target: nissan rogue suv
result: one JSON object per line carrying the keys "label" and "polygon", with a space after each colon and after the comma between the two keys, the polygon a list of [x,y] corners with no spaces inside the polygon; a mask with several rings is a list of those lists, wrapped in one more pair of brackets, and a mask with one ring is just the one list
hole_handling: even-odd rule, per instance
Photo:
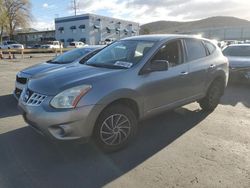
{"label": "nissan rogue suv", "polygon": [[114,151],[122,148],[128,144],[136,134],[139,120],[157,114],[197,101],[204,111],[212,112],[218,105],[228,81],[228,60],[223,55],[220,49],[209,40],[190,36],[180,35],[146,35],[127,38],[115,42],[98,53],[81,65],[69,67],[61,70],[56,70],[52,73],[46,73],[37,74],[29,80],[19,99],[19,106],[26,122],[43,135],[59,140],[76,140],[87,141],[92,137],[104,151]]}

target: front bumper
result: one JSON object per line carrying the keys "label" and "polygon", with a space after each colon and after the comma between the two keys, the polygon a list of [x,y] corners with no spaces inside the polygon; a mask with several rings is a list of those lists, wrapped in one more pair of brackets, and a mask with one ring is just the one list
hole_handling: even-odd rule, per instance
{"label": "front bumper", "polygon": [[78,140],[82,142],[87,142],[91,136],[94,128],[95,122],[101,110],[101,105],[94,105],[81,107],[74,109],[60,110],[50,107],[49,102],[51,99],[51,97],[47,97],[43,103],[39,106],[29,106],[24,103],[19,98],[19,103],[18,105],[23,115],[24,120],[33,128],[39,133],[43,135],[51,138],[57,140]]}

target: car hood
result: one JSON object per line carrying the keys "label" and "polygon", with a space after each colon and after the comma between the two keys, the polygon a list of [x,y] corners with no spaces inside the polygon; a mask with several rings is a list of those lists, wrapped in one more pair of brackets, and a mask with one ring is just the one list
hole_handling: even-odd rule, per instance
{"label": "car hood", "polygon": [[86,84],[91,84],[96,81],[102,79],[106,77],[125,70],[126,69],[113,69],[101,68],[84,65],[78,64],[79,65],[73,64],[75,65],[64,67],[63,67],[42,73],[36,75],[31,78],[28,83],[28,88],[38,93],[48,95],[55,95],[64,90],[75,86]]}
{"label": "car hood", "polygon": [[58,64],[48,63],[44,62],[44,63],[37,64],[33,66],[27,68],[21,71],[22,72],[24,73],[32,76],[36,74],[52,70],[56,68],[58,68],[63,67],[68,65],[64,64]]}
{"label": "car hood", "polygon": [[232,68],[246,68],[250,67],[250,57],[234,57],[230,56],[228,57],[227,57],[229,61],[229,66]]}

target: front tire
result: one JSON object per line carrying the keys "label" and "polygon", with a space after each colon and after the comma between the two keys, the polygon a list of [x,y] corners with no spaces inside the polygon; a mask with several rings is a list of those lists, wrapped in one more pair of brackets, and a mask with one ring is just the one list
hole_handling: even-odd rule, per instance
{"label": "front tire", "polygon": [[200,106],[203,110],[207,112],[211,112],[215,110],[215,109],[218,105],[220,101],[220,99],[223,94],[224,89],[224,85],[222,81],[220,80],[215,80],[211,85],[209,88],[207,93],[205,97],[199,101],[198,102]]}
{"label": "front tire", "polygon": [[116,151],[123,148],[124,147],[135,137],[137,130],[137,119],[134,113],[129,107],[122,105],[117,104],[119,105],[114,105],[107,108],[102,112],[97,121],[94,131],[94,137],[97,144],[103,151],[107,152],[111,152]]}

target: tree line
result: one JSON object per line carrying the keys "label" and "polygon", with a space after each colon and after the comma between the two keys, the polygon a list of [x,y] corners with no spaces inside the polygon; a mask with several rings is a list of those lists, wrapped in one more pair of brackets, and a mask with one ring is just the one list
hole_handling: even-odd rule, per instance
{"label": "tree line", "polygon": [[27,28],[31,20],[31,4],[29,0],[0,0],[0,42],[2,42],[2,38],[4,33],[7,33],[10,39],[13,39],[14,33],[17,29],[26,28]]}

